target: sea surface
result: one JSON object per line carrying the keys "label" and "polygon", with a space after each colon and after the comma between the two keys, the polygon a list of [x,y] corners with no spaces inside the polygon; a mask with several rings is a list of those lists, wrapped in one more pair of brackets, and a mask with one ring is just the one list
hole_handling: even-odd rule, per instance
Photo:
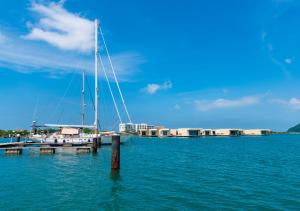
{"label": "sea surface", "polygon": [[121,146],[121,169],[118,175],[111,175],[110,168],[111,147],[102,147],[96,155],[89,154],[79,155],[68,153],[41,156],[36,152],[25,151],[22,156],[7,156],[0,152],[0,210],[142,210],[167,210],[171,209],[180,210],[222,209],[273,210],[300,210],[300,135],[272,135],[274,136],[251,137],[214,137],[192,138],[133,138],[126,144]]}

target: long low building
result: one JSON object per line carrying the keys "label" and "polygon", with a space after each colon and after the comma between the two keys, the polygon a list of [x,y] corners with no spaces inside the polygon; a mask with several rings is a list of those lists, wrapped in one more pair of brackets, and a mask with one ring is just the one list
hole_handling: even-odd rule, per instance
{"label": "long low building", "polygon": [[159,128],[158,131],[158,136],[161,137],[169,137],[170,135],[170,129],[166,128]]}
{"label": "long low building", "polygon": [[215,135],[218,136],[237,136],[241,135],[241,130],[239,129],[215,129],[214,132],[215,130]]}
{"label": "long low building", "polygon": [[138,134],[139,136],[156,137],[169,137],[170,135],[170,129],[164,128],[153,128],[149,129],[140,129],[138,130]]}
{"label": "long low building", "polygon": [[270,135],[272,131],[269,129],[245,129],[241,131],[241,134],[245,136],[257,136],[266,135]]}
{"label": "long low building", "polygon": [[237,129],[233,128],[215,129],[192,128],[183,128],[173,129],[165,128],[162,126],[157,126],[145,124],[144,123],[140,124],[124,123],[119,126],[120,132],[130,132],[140,135],[138,136],[157,137],[190,137],[213,136],[241,136],[239,135],[248,136],[254,136],[269,135],[273,132],[269,129]]}
{"label": "long low building", "polygon": [[202,133],[203,129],[201,128],[178,128],[177,131],[177,137],[197,137],[202,135]]}
{"label": "long low building", "polygon": [[216,134],[215,130],[211,129],[203,129],[202,132],[202,136],[215,136]]}

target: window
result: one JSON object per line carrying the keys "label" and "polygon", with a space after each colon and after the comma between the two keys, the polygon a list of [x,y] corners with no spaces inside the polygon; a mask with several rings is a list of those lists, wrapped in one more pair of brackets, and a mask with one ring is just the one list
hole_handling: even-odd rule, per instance
{"label": "window", "polygon": [[198,130],[189,130],[189,136],[198,136]]}

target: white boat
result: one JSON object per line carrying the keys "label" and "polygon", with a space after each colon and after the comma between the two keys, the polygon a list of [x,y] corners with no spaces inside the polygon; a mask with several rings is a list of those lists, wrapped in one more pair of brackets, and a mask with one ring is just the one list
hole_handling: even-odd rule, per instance
{"label": "white boat", "polygon": [[[84,73],[83,71],[82,80],[82,125],[72,125],[50,124],[46,124],[41,126],[37,126],[35,121],[33,122],[32,129],[33,132],[30,138],[35,141],[40,141],[44,143],[55,144],[81,144],[92,143],[94,138],[101,138],[101,144],[112,144],[112,135],[119,135],[113,131],[105,132],[99,131],[98,108],[98,57],[103,69],[105,76],[114,104],[117,113],[120,121],[122,123],[121,117],[114,97],[109,83],[107,75],[98,50],[98,31],[100,28],[100,33],[110,62],[113,73],[114,78],[118,88],[120,96],[128,118],[131,123],[131,120],[121,91],[115,73],[108,51],[106,45],[103,34],[97,20],[95,20],[95,69],[94,73],[95,77],[95,92],[94,115],[94,125],[85,125],[85,119],[84,87]],[[42,135],[36,134],[36,128],[39,127],[58,128],[58,131],[49,135]],[[121,143],[123,143],[131,137],[127,135],[121,135]],[[85,128],[91,129],[95,132],[91,133],[84,133]]]}

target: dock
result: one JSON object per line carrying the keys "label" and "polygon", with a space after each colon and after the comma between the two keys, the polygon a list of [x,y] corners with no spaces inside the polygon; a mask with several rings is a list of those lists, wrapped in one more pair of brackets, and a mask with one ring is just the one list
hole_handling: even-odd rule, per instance
{"label": "dock", "polygon": [[97,147],[98,148],[102,146],[98,144],[99,145],[93,146],[93,143],[71,144],[73,143],[57,144],[46,143],[24,142],[10,142],[8,143],[0,143],[0,150],[4,151],[6,155],[22,155],[24,150],[39,150],[40,155],[51,155],[56,154],[59,150],[59,152],[66,151],[70,152],[70,150],[77,154],[82,154],[89,153],[93,151],[93,147]]}
{"label": "dock", "polygon": [[[73,143],[57,144],[46,143],[24,142],[20,142],[0,143],[0,150],[4,151],[7,156],[11,155],[12,156],[19,156],[23,154],[23,149],[38,149],[41,156],[42,155],[54,155],[59,150],[65,149],[66,151],[71,149],[76,154],[84,154],[91,153],[96,154],[101,147],[101,138],[94,138],[92,143],[72,144]],[[111,151],[112,149],[111,158],[111,174],[113,175],[118,174],[120,167],[120,147],[121,143],[119,135],[114,135],[110,138],[112,138]]]}

